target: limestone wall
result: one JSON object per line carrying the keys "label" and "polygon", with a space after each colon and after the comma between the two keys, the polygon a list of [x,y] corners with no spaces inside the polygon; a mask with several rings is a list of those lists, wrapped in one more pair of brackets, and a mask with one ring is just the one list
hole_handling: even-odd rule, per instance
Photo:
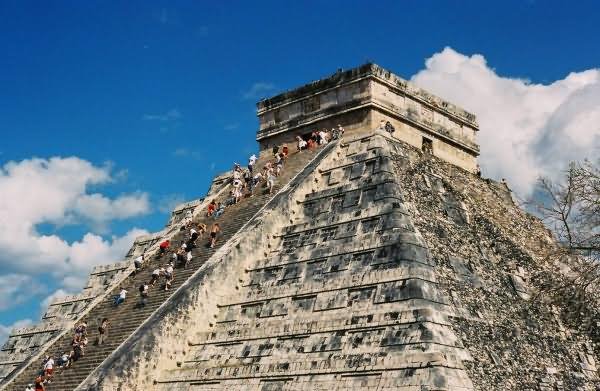
{"label": "limestone wall", "polygon": [[414,86],[395,75],[375,65],[371,65],[354,69],[311,84],[258,103],[259,130],[257,136],[262,151],[270,151],[272,147],[288,143],[293,144],[296,136],[309,134],[314,130],[329,129],[341,123],[349,133],[356,131],[370,131],[376,128],[382,118],[395,124],[396,130],[395,137],[414,146],[421,147],[423,136],[433,141],[435,156],[470,171],[475,170],[479,148],[476,138],[478,127],[474,116],[439,98]]}

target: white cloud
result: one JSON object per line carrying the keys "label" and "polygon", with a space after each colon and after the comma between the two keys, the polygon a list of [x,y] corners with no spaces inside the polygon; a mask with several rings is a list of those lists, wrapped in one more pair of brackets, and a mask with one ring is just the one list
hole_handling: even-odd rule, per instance
{"label": "white cloud", "polygon": [[33,323],[31,319],[23,319],[15,322],[9,325],[6,325],[0,324],[0,345],[4,343],[8,337],[12,329],[19,328],[30,326]]}
{"label": "white cloud", "polygon": [[183,194],[168,194],[160,199],[158,202],[158,210],[162,213],[171,213],[176,206],[184,202],[185,202],[185,198]]}
{"label": "white cloud", "polygon": [[174,121],[182,118],[182,116],[181,112],[177,109],[171,109],[165,113],[157,114],[144,114],[142,117],[143,120],[152,121],[159,121],[163,122]]}
{"label": "white cloud", "polygon": [[256,82],[245,92],[243,93],[242,97],[247,100],[252,99],[258,99],[265,98],[269,94],[273,93],[276,89],[275,85],[271,83],[265,82]]}
{"label": "white cloud", "polygon": [[147,213],[151,209],[148,194],[144,193],[136,193],[124,195],[112,200],[107,198],[100,194],[97,193],[93,194],[84,194],[76,199],[73,209],[80,216],[91,220],[95,222],[102,223],[109,221],[121,219],[125,219]]}
{"label": "white cloud", "polygon": [[[148,234],[145,230],[134,228],[122,236],[103,237],[94,233],[87,233],[77,240],[70,243],[58,235],[40,233],[40,225],[44,224],[53,227],[69,224],[105,224],[111,221],[142,215],[150,210],[148,194],[141,192],[120,195],[112,199],[100,193],[88,192],[89,188],[111,183],[124,177],[125,170],[112,174],[110,165],[99,167],[76,157],[65,158],[55,157],[48,159],[37,158],[7,163],[0,169],[0,263],[5,274],[0,276],[0,311],[7,310],[26,301],[32,297],[47,294],[46,287],[52,282],[58,289],[43,300],[39,311],[45,311],[50,301],[57,297],[81,291],[92,267],[96,265],[116,262],[122,259],[137,236]],[[9,326],[0,325],[0,341],[4,340],[12,328],[30,324],[31,320],[26,319]]]}
{"label": "white cloud", "polygon": [[55,301],[55,299],[64,297],[68,295],[72,295],[76,293],[76,291],[72,292],[69,292],[61,288],[62,289],[58,289],[49,295],[40,302],[40,311],[42,312],[42,316],[44,312],[45,313],[51,303]]}
{"label": "white cloud", "polygon": [[[149,209],[148,195],[144,193],[125,194],[111,200],[100,193],[87,193],[89,186],[109,183],[113,181],[109,167],[97,167],[86,161],[75,157],[67,158],[54,157],[46,160],[37,158],[15,162],[10,162],[0,169],[0,261],[6,269],[19,273],[27,272],[44,273],[53,272],[59,274],[80,273],[89,271],[89,267],[100,263],[113,262],[121,258],[126,250],[115,237],[106,240],[97,235],[88,233],[79,241],[70,244],[58,235],[40,233],[38,229],[40,224],[49,224],[55,226],[85,222],[100,224],[117,219],[122,219],[147,213]],[[77,258],[81,248],[85,248],[90,256],[85,260]],[[114,247],[123,253],[118,255],[106,249]],[[128,233],[127,240],[132,239]],[[103,256],[99,256],[100,249]]]}
{"label": "white cloud", "polygon": [[594,69],[571,73],[564,78],[547,85],[532,83],[526,80],[500,76],[487,64],[483,55],[464,56],[449,47],[427,59],[425,68],[412,77],[412,82],[456,104],[477,115],[480,126],[478,137],[481,148],[480,161],[485,175],[495,178],[506,177],[512,187],[523,197],[532,191],[537,175],[554,176],[572,160],[598,156],[600,148],[600,69]]}
{"label": "white cloud", "polygon": [[8,273],[0,276],[0,311],[2,311],[13,308],[26,301],[32,297],[40,293],[45,291],[45,287],[42,285],[35,282],[31,276],[22,274]]}

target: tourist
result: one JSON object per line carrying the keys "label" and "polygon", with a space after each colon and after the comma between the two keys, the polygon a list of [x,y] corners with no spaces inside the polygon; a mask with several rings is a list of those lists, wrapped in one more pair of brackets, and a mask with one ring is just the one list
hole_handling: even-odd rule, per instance
{"label": "tourist", "polygon": [[274,170],[271,168],[270,167],[267,171],[266,175],[267,181],[267,186],[269,194],[273,193],[276,177]]}
{"label": "tourist", "polygon": [[286,145],[284,145],[282,149],[283,158],[286,159],[287,159],[289,152],[288,146]]}
{"label": "tourist", "polygon": [[214,248],[216,241],[217,235],[220,231],[221,230],[219,225],[218,223],[214,223],[212,226],[210,234],[210,239],[209,246],[210,248]]}
{"label": "tourist", "polygon": [[43,376],[40,375],[35,378],[34,383],[35,384],[34,389],[36,391],[45,391],[44,380]]}
{"label": "tourist", "polygon": [[144,254],[143,254],[139,256],[134,260],[135,274],[142,270],[144,262]]}
{"label": "tourist", "polygon": [[[216,219],[219,217],[224,213],[225,209],[225,205],[219,202],[218,205],[218,207],[214,214],[214,218]],[[231,196],[229,200],[227,202],[231,205],[233,205],[235,202],[235,197],[233,194],[233,192],[231,192]]]}
{"label": "tourist", "polygon": [[239,167],[236,162],[236,167],[233,171],[233,182],[241,180],[243,176],[243,174],[240,167]]}
{"label": "tourist", "polygon": [[164,275],[165,277],[165,291],[168,291],[170,288],[173,280],[173,276],[174,272],[173,265],[172,263],[169,263],[165,269]]}
{"label": "tourist", "polygon": [[482,173],[481,172],[481,168],[479,164],[477,164],[476,167],[476,175],[479,177],[481,177]]}
{"label": "tourist", "polygon": [[183,264],[183,268],[186,269],[188,264],[192,261],[193,256],[191,251],[187,252],[185,260]]}
{"label": "tourist", "polygon": [[107,335],[108,328],[110,327],[110,323],[108,319],[109,318],[103,318],[100,323],[99,327],[98,328],[99,335],[98,340],[98,345],[102,345]]}
{"label": "tourist", "polygon": [[275,155],[275,176],[279,176],[281,172],[283,165],[283,159],[281,155],[280,154],[276,154],[278,155]]}
{"label": "tourist", "polygon": [[323,129],[323,130],[318,133],[318,141],[319,145],[323,145],[327,143],[328,141],[328,132],[326,128]]}
{"label": "tourist", "polygon": [[195,242],[199,235],[198,231],[194,228],[191,228],[190,231],[190,240],[193,242]]}
{"label": "tourist", "polygon": [[242,185],[241,181],[236,181],[238,182],[234,182],[234,188],[232,192],[232,195],[234,199],[234,203],[236,203],[237,204],[241,199],[243,195],[242,192]]}
{"label": "tourist", "polygon": [[[150,285],[154,285],[161,275],[161,269],[159,268],[157,268],[153,270],[151,277]],[[175,253],[174,254],[176,257]]]}
{"label": "tourist", "polygon": [[251,182],[250,183],[250,193],[252,194],[254,190],[254,189],[261,181],[263,177],[263,175],[261,172],[257,172],[252,178]]}
{"label": "tourist", "polygon": [[54,359],[50,356],[46,356],[46,357],[43,368],[44,370],[44,376],[46,380],[46,382],[50,383],[53,374],[54,362],[55,364]]}
{"label": "tourist", "polygon": [[139,306],[141,307],[145,307],[148,296],[149,286],[145,282],[141,284],[139,288],[140,296],[140,301]]}
{"label": "tourist", "polygon": [[162,255],[167,252],[170,246],[170,242],[168,239],[160,243],[160,245],[159,254]]}
{"label": "tourist", "polygon": [[313,131],[309,140],[309,148],[310,146],[310,142],[312,139],[312,143],[313,147],[319,144],[319,132],[320,131],[317,130]]}
{"label": "tourist", "polygon": [[393,134],[395,132],[395,128],[394,127],[389,120],[388,122],[387,120],[384,127],[385,131],[391,134]]}
{"label": "tourist", "polygon": [[80,335],[75,335],[72,341],[73,354],[72,355],[71,362],[77,361],[78,359],[84,355],[84,337],[78,336]]}
{"label": "tourist", "polygon": [[300,137],[302,136],[296,136],[297,144],[297,150],[299,151],[303,150],[307,148],[307,142]]}
{"label": "tourist", "polygon": [[256,162],[257,158],[255,154],[252,154],[249,159],[248,168],[249,172],[252,173],[253,171],[254,166]]}
{"label": "tourist", "polygon": [[211,217],[215,210],[217,205],[215,200],[212,200],[209,204],[207,210],[207,216]]}
{"label": "tourist", "polygon": [[34,385],[31,383],[27,385],[25,389],[25,391],[35,391]]}
{"label": "tourist", "polygon": [[59,357],[58,364],[59,368],[65,368],[69,366],[70,362],[70,355],[66,351]]}
{"label": "tourist", "polygon": [[120,290],[119,294],[116,296],[114,302],[115,306],[117,306],[124,302],[125,299],[128,292],[127,290],[121,287]]}
{"label": "tourist", "polygon": [[197,227],[199,231],[200,235],[199,237],[201,238],[206,233],[207,229],[207,228],[206,224],[202,223],[198,223]]}

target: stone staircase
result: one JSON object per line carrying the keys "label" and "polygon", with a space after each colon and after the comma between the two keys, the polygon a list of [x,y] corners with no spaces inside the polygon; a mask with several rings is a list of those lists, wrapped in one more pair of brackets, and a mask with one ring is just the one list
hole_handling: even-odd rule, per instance
{"label": "stone staircase", "polygon": [[[151,256],[143,270],[126,278],[122,285],[129,292],[126,301],[117,307],[113,306],[113,299],[119,289],[114,289],[107,297],[79,321],[87,321],[89,342],[85,355],[70,367],[63,370],[56,367],[52,383],[46,385],[46,390],[73,390],[124,341],[163,303],[223,245],[247,222],[284,186],[313,159],[320,149],[290,154],[281,175],[277,180],[273,194],[265,194],[262,186],[256,190],[253,196],[227,208],[224,214],[217,219],[222,229],[214,249],[207,248],[208,234],[197,241],[198,247],[193,250],[193,259],[186,269],[176,268],[171,289],[167,292],[163,288],[162,280],[151,288],[145,307],[139,309],[139,293],[138,288],[144,281],[148,282],[153,269],[169,262],[166,257]],[[21,391],[34,380],[42,365],[41,360],[31,363],[4,388],[11,391]],[[45,354],[56,356],[71,350],[72,333],[68,332],[54,343]],[[111,325],[104,345],[96,346],[98,322],[104,317],[109,318]],[[175,235],[171,243],[175,249],[187,238],[187,231]],[[210,226],[216,220],[204,216],[202,209],[200,221]],[[260,158],[255,167],[260,168],[266,163],[265,159]]]}

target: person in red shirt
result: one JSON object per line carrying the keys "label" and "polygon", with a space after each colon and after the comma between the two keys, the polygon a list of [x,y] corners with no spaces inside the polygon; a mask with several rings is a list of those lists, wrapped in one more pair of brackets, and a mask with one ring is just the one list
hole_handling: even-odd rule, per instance
{"label": "person in red shirt", "polygon": [[207,216],[212,216],[216,209],[216,204],[215,200],[212,200],[208,206],[207,211]]}
{"label": "person in red shirt", "polygon": [[163,254],[169,249],[170,245],[170,241],[168,240],[164,240],[160,245],[160,254]]}
{"label": "person in red shirt", "polygon": [[35,387],[35,391],[44,391],[45,389],[44,384],[44,380],[42,376],[37,376],[34,382]]}

